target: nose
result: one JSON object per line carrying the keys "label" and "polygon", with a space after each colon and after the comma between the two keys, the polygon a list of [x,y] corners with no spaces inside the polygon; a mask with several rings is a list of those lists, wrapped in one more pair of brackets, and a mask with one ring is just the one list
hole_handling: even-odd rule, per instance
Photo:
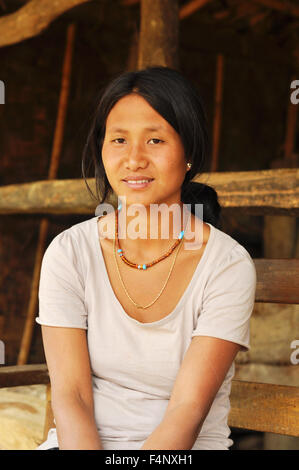
{"label": "nose", "polygon": [[126,158],[126,167],[129,169],[133,170],[133,171],[139,168],[143,168],[147,167],[148,161],[146,157],[145,150],[142,143],[138,142],[134,142],[136,143],[133,143],[129,146]]}

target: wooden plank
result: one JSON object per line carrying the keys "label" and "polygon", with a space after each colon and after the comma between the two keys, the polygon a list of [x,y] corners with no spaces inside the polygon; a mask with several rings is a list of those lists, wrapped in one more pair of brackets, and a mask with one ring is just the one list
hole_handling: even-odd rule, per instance
{"label": "wooden plank", "polygon": [[10,366],[0,367],[0,388],[9,387],[13,387],[26,385],[43,384],[48,384],[49,380],[48,369],[46,364],[36,364],[32,365]]}
{"label": "wooden plank", "polygon": [[254,259],[257,275],[256,300],[258,302],[265,302],[291,304],[299,304],[299,259]]}
{"label": "wooden plank", "polygon": [[[249,382],[255,382],[291,386],[299,387],[299,364],[292,364],[289,356],[289,362],[287,365],[283,365],[264,363],[255,363],[251,362],[247,363],[238,363],[236,358],[235,365],[235,374],[234,379],[237,380]],[[295,350],[290,348],[290,352]]]}
{"label": "wooden plank", "polygon": [[232,427],[254,430],[262,432],[268,432],[293,436],[299,436],[299,387],[295,387],[269,384],[245,382],[233,380],[230,398],[231,406],[228,423]]}
{"label": "wooden plank", "polygon": [[[203,173],[192,180],[203,183],[213,187],[217,191],[219,202],[224,210],[229,209],[240,210],[244,213],[257,215],[274,214],[299,215],[299,169],[276,169],[256,171]],[[92,199],[86,187],[83,179],[74,180],[54,180],[4,186],[0,188],[0,214],[31,214],[35,213],[60,214],[93,214],[98,203],[96,198]],[[95,180],[88,177],[87,182],[95,195]],[[107,202],[112,204],[117,202],[117,197],[113,194]]]}

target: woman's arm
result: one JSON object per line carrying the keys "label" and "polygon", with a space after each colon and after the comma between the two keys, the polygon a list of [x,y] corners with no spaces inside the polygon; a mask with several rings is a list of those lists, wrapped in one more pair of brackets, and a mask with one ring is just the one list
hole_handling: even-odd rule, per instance
{"label": "woman's arm", "polygon": [[186,353],[176,379],[168,405],[163,420],[143,444],[142,450],[150,449],[165,450],[184,450],[192,448],[217,393],[235,357],[241,346],[235,343],[221,339],[205,336],[197,336],[192,338],[191,343]]}
{"label": "woman's arm", "polygon": [[42,325],[42,332],[45,354],[51,382],[51,402],[56,425],[59,446],[60,450],[100,450],[102,447],[95,421],[91,373],[86,334],[86,330],[77,328],[52,327]]}

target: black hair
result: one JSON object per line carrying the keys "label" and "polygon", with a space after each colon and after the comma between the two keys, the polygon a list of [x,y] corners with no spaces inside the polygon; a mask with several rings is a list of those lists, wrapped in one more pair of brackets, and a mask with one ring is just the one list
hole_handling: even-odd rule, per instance
{"label": "black hair", "polygon": [[204,222],[208,222],[216,227],[220,227],[221,209],[216,190],[204,183],[190,182],[193,178],[201,173],[206,161],[210,146],[205,113],[200,96],[194,87],[179,71],[163,66],[153,66],[140,70],[125,72],[115,78],[100,92],[100,96],[94,112],[92,122],[83,152],[82,163],[82,174],[88,189],[92,193],[86,180],[86,175],[92,164],[94,165],[94,175],[96,182],[96,191],[99,204],[104,203],[109,195],[113,193],[103,165],[101,151],[105,135],[106,121],[109,113],[115,104],[124,96],[135,93],[143,97],[176,131],[180,135],[185,151],[186,160],[192,164],[191,168],[186,172],[181,191],[181,201],[186,204],[190,204],[190,211],[195,214],[195,204],[203,204],[203,210],[202,217]]}

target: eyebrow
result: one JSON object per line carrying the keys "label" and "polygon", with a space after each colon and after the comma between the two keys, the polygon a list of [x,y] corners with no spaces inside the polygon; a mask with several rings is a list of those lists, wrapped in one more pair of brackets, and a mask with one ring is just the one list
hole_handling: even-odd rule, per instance
{"label": "eyebrow", "polygon": [[[148,127],[143,130],[154,132],[155,131],[165,130],[164,129],[164,127],[160,125],[158,126]],[[115,126],[114,126],[107,130],[111,131],[109,132],[115,132],[126,133],[129,132],[125,129],[120,128]]]}

